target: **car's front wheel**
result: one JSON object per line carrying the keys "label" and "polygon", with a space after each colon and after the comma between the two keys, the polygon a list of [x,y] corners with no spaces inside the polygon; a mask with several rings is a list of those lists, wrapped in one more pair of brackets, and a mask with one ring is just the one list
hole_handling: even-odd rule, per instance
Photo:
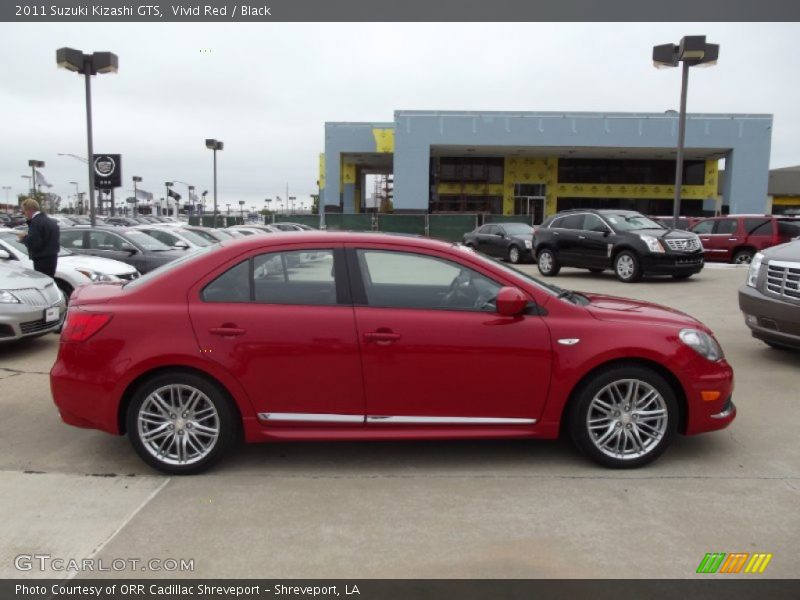
{"label": "car's front wheel", "polygon": [[521,249],[517,246],[513,245],[509,247],[507,254],[508,261],[513,264],[517,264],[521,262]]}
{"label": "car's front wheel", "polygon": [[557,257],[553,251],[549,248],[545,248],[540,250],[537,257],[537,265],[540,272],[543,276],[556,276],[560,270],[560,264]]}
{"label": "car's front wheel", "polygon": [[216,385],[197,375],[181,372],[167,372],[149,380],[136,391],[128,408],[127,417],[127,430],[133,447],[143,460],[158,470],[172,474],[192,474],[201,472],[221,457],[234,440],[237,429],[236,414],[227,395]]}
{"label": "car's front wheel", "polygon": [[677,402],[673,390],[663,377],[651,369],[636,365],[611,368],[600,373],[587,382],[577,391],[569,423],[573,441],[580,450],[596,462],[611,468],[633,468],[645,465],[656,459],[669,445],[677,430],[678,411]]}
{"label": "car's front wheel", "polygon": [[626,250],[619,253],[614,260],[614,268],[616,276],[619,280],[625,283],[632,283],[640,280],[642,276],[641,262],[638,256],[632,251]]}

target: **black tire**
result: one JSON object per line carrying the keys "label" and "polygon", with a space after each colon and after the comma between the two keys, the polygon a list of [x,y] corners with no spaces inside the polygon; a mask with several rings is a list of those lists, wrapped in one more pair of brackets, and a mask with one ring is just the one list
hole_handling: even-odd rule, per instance
{"label": "black tire", "polygon": [[639,281],[642,277],[642,272],[641,261],[637,254],[629,250],[625,250],[617,254],[614,260],[614,271],[617,279],[625,283],[633,283]]}
{"label": "black tire", "polygon": [[[573,441],[580,451],[597,463],[610,468],[636,468],[650,463],[664,452],[676,434],[679,414],[677,401],[671,387],[663,377],[651,369],[637,365],[620,365],[600,372],[582,384],[575,392],[569,415],[568,427]],[[617,384],[623,394],[632,389],[632,381],[638,382],[637,395],[641,403],[636,411],[636,404],[625,404],[625,399],[616,404],[611,398],[618,399],[609,388]],[[615,453],[610,446],[621,442],[623,451]],[[606,412],[597,401],[608,405],[612,409]],[[650,414],[656,410],[663,411],[663,416]],[[594,423],[594,430],[590,429],[590,418]],[[607,418],[608,426],[602,421]]]}
{"label": "black tire", "polygon": [[681,274],[674,274],[673,273],[672,278],[676,280],[686,280],[692,277],[693,273],[683,273]]}
{"label": "black tire", "polygon": [[69,304],[69,300],[71,295],[74,290],[72,286],[63,280],[61,279],[55,279],[55,282],[58,288],[64,293],[66,304]]}
{"label": "black tire", "polygon": [[511,245],[507,251],[507,259],[509,263],[515,264],[519,264],[522,260],[522,251],[519,246]]}
{"label": "black tire", "polygon": [[[135,392],[128,408],[126,418],[127,432],[133,448],[146,463],[158,470],[169,474],[184,475],[200,473],[208,468],[221,457],[236,440],[240,424],[238,415],[228,395],[215,384],[198,375],[177,371],[163,373],[143,383]],[[179,401],[189,407],[189,400],[196,391],[198,398],[193,407],[181,414]],[[188,460],[180,460],[180,454],[174,456],[183,440],[184,452],[190,452],[196,456],[185,456]],[[157,390],[165,408],[158,408]],[[216,431],[216,438],[205,431],[206,429]],[[151,436],[150,440],[142,439],[147,433]]]}
{"label": "black tire", "polygon": [[560,263],[555,253],[550,248],[544,248],[537,253],[537,265],[540,273],[544,276],[548,277],[557,276],[561,268]]}
{"label": "black tire", "polygon": [[755,253],[752,249],[743,249],[735,252],[731,261],[735,264],[750,264]]}
{"label": "black tire", "polygon": [[602,273],[605,269],[599,268],[591,268],[589,269],[588,269],[591,274],[598,274]]}

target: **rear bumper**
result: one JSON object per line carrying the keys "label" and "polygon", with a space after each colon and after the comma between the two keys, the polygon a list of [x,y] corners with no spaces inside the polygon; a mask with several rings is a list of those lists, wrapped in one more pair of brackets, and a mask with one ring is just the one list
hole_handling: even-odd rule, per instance
{"label": "rear bumper", "polygon": [[773,297],[767,296],[755,288],[745,285],[739,288],[739,306],[744,315],[745,323],[751,330],[753,337],[779,345],[800,349],[800,307]]}

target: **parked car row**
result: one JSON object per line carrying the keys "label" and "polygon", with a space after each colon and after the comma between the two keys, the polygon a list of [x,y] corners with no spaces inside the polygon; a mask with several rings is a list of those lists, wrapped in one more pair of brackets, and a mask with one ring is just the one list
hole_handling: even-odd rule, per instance
{"label": "parked car row", "polygon": [[487,223],[464,235],[462,243],[489,256],[505,259],[512,263],[536,261],[541,275],[556,276],[562,266],[585,268],[595,273],[611,269],[622,282],[636,282],[644,275],[670,275],[678,279],[685,279],[702,270],[705,261],[720,261],[747,264],[761,250],[784,243],[800,236],[800,219],[789,216],[755,215],[737,215],[709,218],[681,217],[678,228],[673,228],[673,217],[647,217],[634,211],[614,210],[573,209],[548,217],[540,226],[533,228],[524,223]]}

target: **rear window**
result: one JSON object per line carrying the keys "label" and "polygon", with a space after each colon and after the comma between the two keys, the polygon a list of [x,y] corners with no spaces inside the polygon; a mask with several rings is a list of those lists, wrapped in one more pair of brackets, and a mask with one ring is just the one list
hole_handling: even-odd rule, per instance
{"label": "rear window", "polygon": [[748,219],[744,219],[745,232],[749,235],[772,235],[772,221],[769,219],[756,219],[750,218]]}
{"label": "rear window", "polygon": [[794,237],[800,235],[800,220],[778,220],[778,229],[779,235],[783,236]]}

